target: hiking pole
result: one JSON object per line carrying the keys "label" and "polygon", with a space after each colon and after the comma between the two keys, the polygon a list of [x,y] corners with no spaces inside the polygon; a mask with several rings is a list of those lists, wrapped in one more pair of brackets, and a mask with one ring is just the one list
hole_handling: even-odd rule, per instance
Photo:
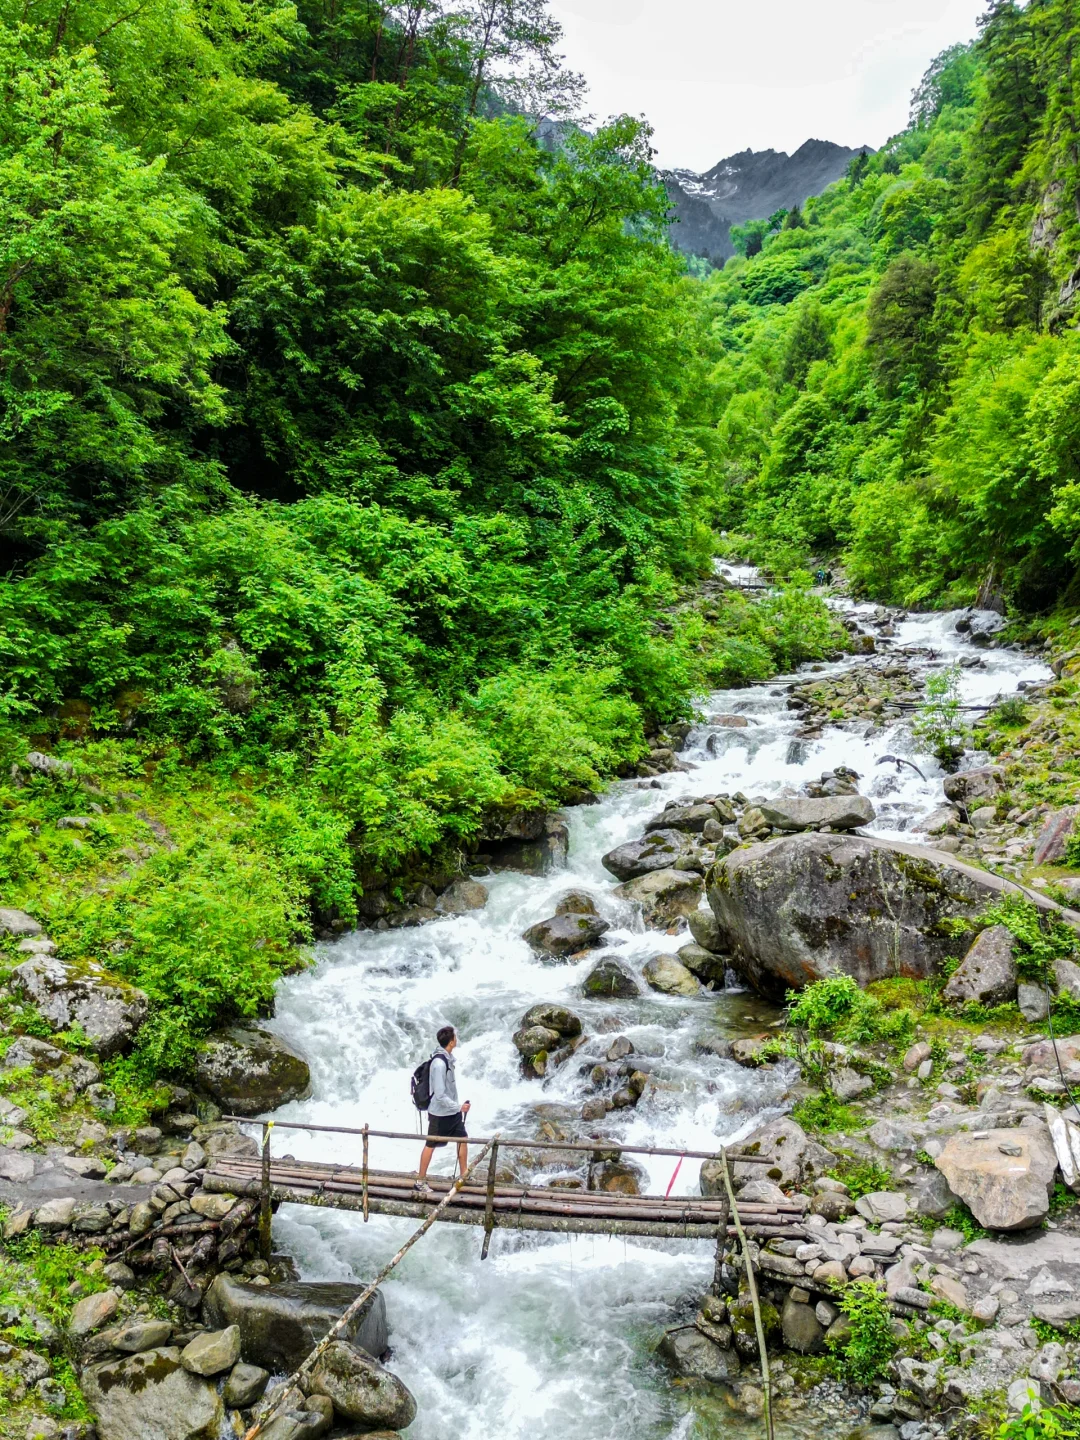
{"label": "hiking pole", "polygon": [[488,1141],[463,1175],[451,1185],[450,1190],[368,1286],[347,1308],[324,1337],[297,1369],[281,1386],[267,1410],[244,1435],[243,1440],[256,1440],[279,1410],[288,1396],[311,1372],[320,1357],[379,1288],[416,1242],[423,1237],[460,1191],[487,1155],[495,1140]]}

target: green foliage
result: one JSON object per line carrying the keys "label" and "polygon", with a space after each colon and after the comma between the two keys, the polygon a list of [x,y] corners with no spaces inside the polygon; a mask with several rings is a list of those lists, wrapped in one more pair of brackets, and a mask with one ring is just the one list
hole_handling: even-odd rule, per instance
{"label": "green foliage", "polygon": [[865,1121],[859,1113],[839,1100],[830,1091],[799,1100],[792,1108],[792,1118],[806,1130],[824,1133],[835,1133],[856,1131],[864,1127]]}
{"label": "green foliage", "polygon": [[915,1016],[908,1007],[887,1008],[880,999],[864,992],[850,975],[835,975],[812,983],[799,992],[788,992],[788,1023],[792,1028],[807,1030],[812,1037],[829,1033],[840,1041],[857,1044],[885,1042],[900,1046],[908,1045],[915,1026]]}
{"label": "green foliage", "polygon": [[912,734],[922,748],[939,759],[950,758],[963,743],[965,731],[960,708],[959,671],[956,666],[928,674],[925,687],[926,697],[920,706],[912,723]]}
{"label": "green foliage", "polygon": [[892,1316],[883,1292],[869,1279],[859,1279],[844,1287],[840,1302],[850,1325],[850,1336],[836,1348],[846,1378],[860,1385],[870,1385],[883,1377],[899,1345],[892,1329]]}
{"label": "green foliage", "polygon": [[895,1183],[892,1174],[889,1170],[873,1161],[847,1161],[828,1171],[829,1175],[845,1184],[852,1198],[856,1200],[867,1194],[891,1189]]}
{"label": "green foliage", "polygon": [[966,1244],[978,1239],[985,1238],[988,1232],[978,1224],[968,1207],[962,1202],[956,1202],[939,1221],[934,1222],[935,1228],[942,1227],[956,1230],[964,1235]]}
{"label": "green foliage", "polygon": [[1080,1415],[1074,1406],[1044,1407],[1034,1412],[1029,1405],[1025,1407],[1022,1413],[1003,1422],[998,1432],[998,1440],[1075,1440],[1080,1434]]}
{"label": "green foliage", "polygon": [[1080,942],[1072,928],[1052,914],[1045,914],[1023,896],[1005,895],[979,918],[986,926],[1001,924],[1010,931],[1014,938],[1013,950],[1019,976],[1027,980],[1054,983],[1054,965],[1057,960],[1070,959],[1080,950]]}

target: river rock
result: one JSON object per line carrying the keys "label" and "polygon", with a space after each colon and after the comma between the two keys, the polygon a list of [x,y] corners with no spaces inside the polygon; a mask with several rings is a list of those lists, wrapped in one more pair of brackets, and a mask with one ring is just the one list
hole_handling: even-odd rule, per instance
{"label": "river rock", "polygon": [[[326,1415],[322,1409],[310,1404],[303,1408],[297,1407],[279,1410],[260,1433],[259,1440],[320,1440],[331,1429],[333,1408],[329,1401],[330,1416]],[[316,1398],[322,1399],[326,1397],[312,1397],[313,1402]]]}
{"label": "river rock", "polygon": [[699,907],[688,915],[688,924],[694,942],[705,950],[717,954],[725,952],[728,948],[715,916],[709,907]]}
{"label": "river rock", "polygon": [[3,1069],[19,1069],[28,1067],[40,1074],[49,1074],[62,1086],[67,1086],[79,1093],[101,1080],[101,1071],[97,1065],[80,1056],[72,1055],[46,1042],[23,1034],[8,1049],[3,1061]]}
{"label": "river rock", "polygon": [[601,1161],[593,1164],[589,1168],[588,1186],[589,1190],[634,1196],[640,1195],[647,1182],[647,1175],[644,1169],[635,1162],[625,1159]]}
{"label": "river rock", "polygon": [[795,1301],[789,1296],[783,1307],[781,1321],[784,1343],[788,1348],[804,1354],[818,1353],[824,1350],[825,1329],[818,1320],[814,1308],[808,1304]]}
{"label": "river rock", "polygon": [[658,829],[649,832],[640,840],[627,843],[617,847],[602,857],[603,866],[620,881],[628,881],[669,867],[688,846],[689,842],[686,835],[675,829]]}
{"label": "river rock", "polygon": [[[715,865],[709,876],[708,898],[722,931],[735,942],[736,967],[756,989],[776,995],[839,972],[852,975],[861,986],[898,975],[925,979],[938,973],[948,960],[962,958],[971,944],[962,929],[943,921],[973,920],[1007,888],[1007,883],[989,872],[977,870],[940,851],[868,837],[804,833],[736,850]],[[1058,911],[1052,902],[1040,896],[1035,902],[1044,911]]]}
{"label": "river rock", "polygon": [[570,890],[562,894],[556,902],[555,915],[569,914],[590,915],[598,915],[595,899],[588,892],[581,890]]}
{"label": "river rock", "polygon": [[995,800],[1004,788],[1004,774],[1000,766],[987,766],[947,776],[943,783],[944,793],[949,800],[969,806],[982,802]]}
{"label": "river rock", "polygon": [[727,957],[713,953],[697,944],[688,944],[679,948],[677,954],[679,962],[704,982],[711,982],[715,985],[723,985],[727,967]]}
{"label": "river rock", "polygon": [[561,1039],[558,1032],[540,1025],[533,1025],[519,1030],[513,1035],[513,1043],[523,1058],[529,1061],[558,1047]]}
{"label": "river rock", "polygon": [[181,1352],[181,1362],[187,1370],[194,1374],[206,1377],[214,1376],[233,1368],[240,1359],[241,1339],[239,1327],[234,1324],[222,1330],[202,1333],[194,1338]]}
{"label": "river rock", "polygon": [[610,927],[609,923],[594,915],[587,915],[563,913],[537,923],[523,932],[523,937],[535,953],[560,959],[597,945]]}
{"label": "river rock", "polygon": [[255,1404],[263,1395],[270,1377],[268,1371],[263,1368],[239,1362],[232,1368],[221,1395],[225,1405],[230,1409],[245,1409]]}
{"label": "river rock", "polygon": [[402,1429],[410,1425],[416,1414],[416,1402],[403,1382],[369,1356],[348,1343],[334,1341],[322,1355],[304,1385],[305,1393],[328,1396],[338,1416],[361,1422],[369,1428]]}
{"label": "river rock", "polygon": [[827,825],[836,830],[845,830],[872,823],[875,817],[874,807],[868,799],[860,795],[847,796],[828,796],[819,798],[797,797],[780,797],[760,804],[759,809],[772,827],[786,831],[801,831]]}
{"label": "river rock", "polygon": [[1080,1000],[1080,965],[1068,960],[1061,959],[1054,962],[1054,973],[1055,987],[1059,995],[1066,995],[1075,1000]]}
{"label": "river rock", "polygon": [[681,917],[692,913],[700,902],[703,886],[702,878],[693,872],[673,869],[661,869],[640,877],[616,887],[615,893],[619,898],[641,904],[644,922],[651,927],[665,927]]}
{"label": "river rock", "polygon": [[696,996],[700,994],[700,984],[692,973],[673,956],[660,953],[647,961],[643,968],[643,975],[650,988],[664,994],[687,996]]}
{"label": "river rock", "polygon": [[741,1370],[741,1363],[734,1349],[724,1348],[702,1333],[696,1326],[688,1325],[668,1331],[660,1342],[658,1353],[679,1375],[716,1384],[725,1383],[737,1378]]}
{"label": "river rock", "polygon": [[614,957],[604,957],[599,961],[586,978],[582,986],[583,994],[590,998],[637,998],[641,993],[640,987],[634,975]]}
{"label": "river rock", "polygon": [[[155,1319],[135,1320],[108,1333],[109,1344],[115,1349],[123,1353],[137,1354],[167,1344],[173,1328],[170,1322]],[[132,1272],[131,1279],[135,1280]]]}
{"label": "river rock", "polygon": [[99,1329],[116,1315],[119,1307],[120,1293],[110,1289],[83,1297],[75,1304],[68,1321],[68,1334],[74,1338],[82,1338]]}
{"label": "river rock", "polygon": [[468,879],[460,879],[455,881],[437,898],[434,909],[440,914],[457,915],[484,908],[488,901],[488,890],[482,883]]}
{"label": "river rock", "polygon": [[582,1034],[582,1023],[580,1018],[566,1007],[550,1002],[541,1002],[528,1010],[520,1022],[522,1027],[543,1026],[556,1032],[560,1036],[572,1037]]}
{"label": "river rock", "polygon": [[1057,1163],[1053,1143],[1045,1126],[1015,1128],[953,1134],[934,1163],[946,1179],[951,1191],[967,1204],[978,1222],[991,1230],[1023,1230],[1039,1224],[1046,1216]]}
{"label": "river rock", "polygon": [[148,1014],[148,1000],[144,992],[90,963],[74,966],[51,955],[39,954],[17,966],[11,976],[11,987],[32,1002],[56,1030],[66,1030],[77,1024],[101,1055],[108,1057],[128,1049]]}
{"label": "river rock", "polygon": [[195,1072],[199,1085],[210,1093],[226,1112],[244,1116],[258,1115],[293,1100],[306,1098],[310,1093],[310,1072],[306,1061],[279,1037],[263,1030],[236,1027],[210,1036],[197,1058]]}
{"label": "river rock", "polygon": [[995,925],[981,932],[950,979],[943,992],[945,999],[958,1004],[973,1002],[988,1006],[1005,1004],[1015,999],[1017,991],[1017,970],[1013,952],[1013,935],[1004,925]]}
{"label": "river rock", "polygon": [[[290,1372],[298,1366],[365,1287],[335,1282],[286,1282],[259,1287],[244,1283],[224,1271],[215,1278],[204,1299],[204,1314],[207,1322],[219,1328],[238,1325],[244,1362],[262,1367],[273,1373]],[[384,1354],[389,1346],[383,1291],[378,1291],[350,1323],[343,1337],[376,1358]]]}
{"label": "river rock", "polygon": [[687,806],[672,806],[648,822],[645,828],[648,833],[666,829],[671,829],[693,833],[701,833],[709,820],[718,820],[719,816],[715,807],[709,802]]}
{"label": "river rock", "polygon": [[[768,1157],[773,1163],[769,1166],[733,1162],[733,1178],[738,1183],[750,1180],[771,1180],[786,1190],[813,1180],[837,1163],[835,1155],[805,1133],[802,1127],[788,1117],[778,1117],[757,1128],[736,1147],[748,1154]],[[715,1163],[707,1160],[701,1170]]]}
{"label": "river rock", "polygon": [[84,1397],[96,1417],[99,1440],[217,1440],[223,1419],[222,1403],[212,1384],[188,1372],[182,1365],[177,1347],[162,1347],[84,1369],[79,1381]]}

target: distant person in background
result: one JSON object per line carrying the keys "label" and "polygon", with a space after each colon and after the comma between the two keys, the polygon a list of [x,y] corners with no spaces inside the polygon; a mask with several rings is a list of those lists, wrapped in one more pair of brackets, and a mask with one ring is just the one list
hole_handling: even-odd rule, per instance
{"label": "distant person in background", "polygon": [[421,1154],[418,1177],[414,1188],[424,1198],[432,1198],[435,1192],[426,1182],[426,1177],[435,1149],[444,1145],[451,1139],[457,1139],[458,1168],[461,1175],[466,1174],[468,1145],[464,1119],[470,1109],[470,1102],[459,1103],[457,1094],[455,1064],[452,1053],[457,1045],[456,1030],[451,1026],[445,1026],[436,1033],[438,1048],[431,1060],[429,1075],[430,1090],[428,1140]]}

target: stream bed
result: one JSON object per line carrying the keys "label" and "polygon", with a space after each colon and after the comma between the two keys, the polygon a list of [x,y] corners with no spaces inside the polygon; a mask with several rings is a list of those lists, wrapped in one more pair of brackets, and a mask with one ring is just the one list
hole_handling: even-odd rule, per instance
{"label": "stream bed", "polygon": [[[486,909],[411,930],[356,932],[317,949],[316,965],[279,985],[274,1029],[309,1058],[313,1096],[275,1111],[274,1119],[406,1131],[418,1129],[409,1094],[410,1071],[434,1048],[434,1031],[446,1022],[458,1027],[458,1094],[472,1101],[470,1128],[475,1135],[536,1133],[538,1105],[579,1106],[589,1093],[579,1063],[602,1054],[614,1032],[627,1035],[661,1082],[635,1109],[613,1112],[601,1123],[603,1133],[625,1143],[712,1150],[743,1135],[786,1106],[784,1067],[758,1073],[694,1050],[698,1038],[752,1034],[779,1020],[779,1012],[738,988],[690,999],[647,993],[637,1000],[584,1000],[579,987],[597,957],[565,966],[540,963],[520,936],[527,926],[553,913],[556,898],[569,887],[587,889],[612,927],[604,942],[633,968],[689,940],[647,931],[612,894],[615,882],[600,864],[604,852],[641,834],[645,821],[676,796],[742,792],[751,798],[798,787],[841,764],[856,770],[879,815],[870,832],[918,841],[913,824],[942,801],[941,768],[915,753],[906,723],[875,730],[864,723],[826,729],[820,739],[796,740],[799,718],[785,707],[787,678],[703,697],[699,712],[746,715],[748,729],[698,727],[681,756],[697,768],[649,782],[619,781],[594,805],[571,809],[568,866],[543,878],[507,873],[481,877],[491,892]],[[482,1230],[437,1224],[385,1286],[393,1349],[390,1365],[412,1390],[420,1407],[409,1440],[734,1440],[761,1428],[733,1411],[720,1393],[678,1385],[653,1353],[656,1340],[712,1281],[713,1248],[709,1243],[495,1233],[488,1261],[480,1262]],[[275,1219],[275,1245],[294,1255],[304,1279],[364,1280],[380,1269],[416,1222],[284,1205]],[[898,623],[884,654],[905,654],[922,670],[978,653],[982,666],[961,671],[962,699],[981,704],[1049,675],[1039,660],[1010,648],[975,650],[955,631],[956,613],[912,616]],[[526,1009],[540,1001],[560,1001],[580,1015],[591,1043],[545,1081],[524,1079],[511,1037]],[[359,1164],[359,1140],[314,1132],[276,1130],[274,1154]],[[649,1171],[649,1190],[698,1193],[698,1162],[655,1157],[639,1157]],[[420,1146],[373,1140],[373,1165],[414,1170]],[[805,1414],[777,1428],[782,1435],[836,1433],[826,1415]],[[880,655],[811,668],[824,674],[883,662]],[[905,767],[876,763],[884,755],[913,756],[926,778]],[[454,1155],[438,1151],[433,1170],[450,1172]],[[874,608],[843,605],[846,614],[868,621]]]}

